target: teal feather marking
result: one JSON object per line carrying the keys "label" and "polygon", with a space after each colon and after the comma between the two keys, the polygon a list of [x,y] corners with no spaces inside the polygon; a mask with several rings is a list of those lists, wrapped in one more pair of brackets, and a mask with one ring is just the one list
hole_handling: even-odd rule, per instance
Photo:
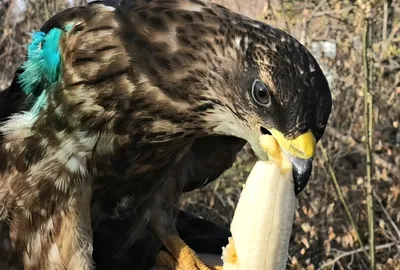
{"label": "teal feather marking", "polygon": [[20,75],[19,80],[21,83],[23,91],[28,95],[32,93],[36,88],[39,83],[40,83],[42,74],[41,75],[39,62],[40,56],[40,50],[41,44],[46,33],[41,32],[37,32],[33,34],[31,43],[28,47],[28,59],[23,65],[24,72]]}
{"label": "teal feather marking", "polygon": [[39,96],[34,104],[35,105],[31,108],[31,112],[35,115],[36,115],[40,112],[41,108],[45,106],[46,105],[47,91],[45,90],[43,91],[42,92],[40,96]]}
{"label": "teal feather marking", "polygon": [[75,22],[71,22],[67,24],[66,24],[65,28],[64,26],[65,31],[70,32],[73,28],[75,24]]}
{"label": "teal feather marking", "polygon": [[44,43],[42,46],[42,53],[44,74],[49,82],[53,83],[57,81],[59,76],[61,58],[60,53],[59,44],[63,31],[57,28],[53,28],[55,29],[50,30],[48,34],[44,38]]}
{"label": "teal feather marking", "polygon": [[32,109],[37,112],[45,105],[46,97],[46,91],[54,88],[58,81],[61,71],[61,58],[59,44],[63,31],[57,28],[53,28],[46,34],[42,32],[37,32],[33,34],[31,43],[28,48],[28,60],[23,65],[24,70],[18,79],[21,83],[23,91],[28,95],[32,95],[39,96],[36,101]]}

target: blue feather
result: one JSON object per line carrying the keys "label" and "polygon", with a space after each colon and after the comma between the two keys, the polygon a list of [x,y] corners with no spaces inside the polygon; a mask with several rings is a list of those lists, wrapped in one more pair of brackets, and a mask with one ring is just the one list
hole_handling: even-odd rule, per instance
{"label": "blue feather", "polygon": [[69,22],[71,23],[67,23],[64,28],[65,31],[70,32],[73,28],[75,26],[75,22]]}
{"label": "blue feather", "polygon": [[44,38],[44,43],[42,47],[43,67],[45,73],[44,73],[49,82],[53,83],[57,81],[59,76],[61,58],[60,53],[59,44],[63,31],[57,28],[53,28]]}
{"label": "blue feather", "polygon": [[[39,95],[32,109],[37,113],[46,104],[46,90],[53,88],[59,80],[61,65],[61,60],[59,44],[63,31],[57,28],[53,28],[46,34],[42,32],[35,32],[32,37],[32,41],[28,48],[28,60],[23,65],[24,70],[18,79],[21,83],[23,91],[28,95],[36,94]],[[39,87],[42,88],[39,93],[35,93]]]}
{"label": "blue feather", "polygon": [[35,115],[37,115],[40,111],[43,106],[45,106],[46,102],[46,96],[47,94],[45,89],[41,94],[36,100],[33,107],[31,108],[31,112]]}

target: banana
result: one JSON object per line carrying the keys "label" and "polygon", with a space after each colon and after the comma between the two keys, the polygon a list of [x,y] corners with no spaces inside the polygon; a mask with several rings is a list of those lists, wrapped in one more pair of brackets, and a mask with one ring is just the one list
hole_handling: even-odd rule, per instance
{"label": "banana", "polygon": [[258,161],[253,168],[242,191],[230,228],[232,235],[227,246],[223,248],[222,257],[224,270],[274,270],[285,269],[288,256],[288,248],[295,210],[297,205],[297,200],[294,191],[294,187],[291,166],[285,155],[282,155],[279,146],[272,136],[265,135],[260,138],[260,142],[264,149],[271,156],[271,161]]}

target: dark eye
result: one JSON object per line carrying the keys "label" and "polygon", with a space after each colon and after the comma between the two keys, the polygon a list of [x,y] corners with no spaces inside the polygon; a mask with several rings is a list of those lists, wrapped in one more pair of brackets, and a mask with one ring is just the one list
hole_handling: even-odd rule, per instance
{"label": "dark eye", "polygon": [[271,98],[268,90],[266,86],[259,80],[255,80],[253,83],[252,88],[252,94],[253,98],[257,104],[265,107],[269,107],[271,103]]}

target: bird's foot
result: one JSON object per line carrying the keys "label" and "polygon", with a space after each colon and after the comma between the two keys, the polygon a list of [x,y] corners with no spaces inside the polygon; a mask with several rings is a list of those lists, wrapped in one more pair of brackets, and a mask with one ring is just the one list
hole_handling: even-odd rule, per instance
{"label": "bird's foot", "polygon": [[182,239],[177,236],[171,236],[163,243],[169,252],[163,251],[160,252],[157,257],[157,263],[159,266],[163,266],[167,267],[172,270],[222,270],[222,266],[210,267],[203,263],[196,254]]}

